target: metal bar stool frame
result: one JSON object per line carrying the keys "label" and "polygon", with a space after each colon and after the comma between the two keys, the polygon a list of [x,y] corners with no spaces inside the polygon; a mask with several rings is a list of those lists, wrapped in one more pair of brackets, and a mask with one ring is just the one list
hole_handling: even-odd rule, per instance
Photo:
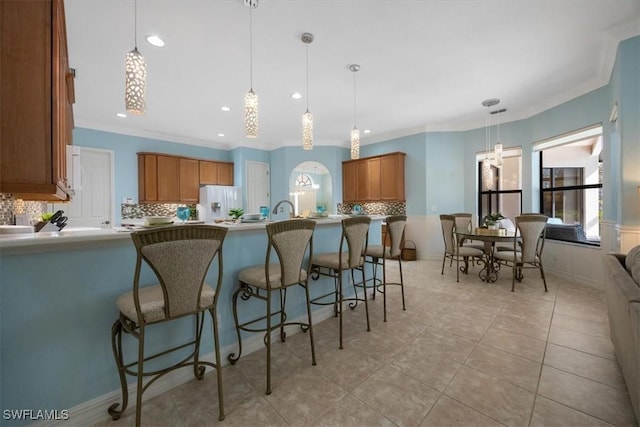
{"label": "metal bar stool frame", "polygon": [[[243,269],[239,275],[239,287],[232,296],[233,316],[235,324],[238,343],[238,352],[229,354],[227,358],[232,365],[240,359],[242,352],[242,342],[241,331],[254,332],[265,332],[264,341],[267,351],[267,366],[266,395],[271,394],[271,338],[272,332],[279,329],[281,342],[285,342],[286,338],[285,326],[298,324],[303,332],[309,332],[312,360],[312,366],[316,364],[312,319],[308,283],[311,259],[313,255],[313,233],[316,225],[316,221],[296,219],[266,224],[268,243],[264,265],[259,265]],[[285,309],[287,289],[295,285],[304,287],[308,322],[288,322]],[[241,323],[238,314],[238,300],[247,301],[253,298],[266,302],[266,314]],[[278,311],[272,311],[272,293],[278,291],[280,305]],[[271,262],[272,252],[277,256],[279,263],[275,264]],[[274,325],[272,322],[274,317],[279,318]],[[305,265],[305,253],[307,261]]]}
{"label": "metal bar stool frame", "polygon": [[[127,375],[136,376],[136,427],[141,423],[142,395],[153,383],[166,374],[182,367],[192,366],[195,379],[203,379],[206,365],[216,369],[220,422],[225,418],[224,412],[219,340],[217,320],[217,304],[223,277],[222,246],[228,230],[224,227],[197,225],[179,225],[132,232],[131,236],[136,249],[136,263],[132,290],[120,296],[117,303],[120,309],[119,318],[113,323],[111,336],[113,352],[119,374],[122,396],[122,404],[114,403],[107,409],[113,420],[119,419],[128,406],[128,392]],[[145,331],[148,326],[159,324],[188,316],[194,316],[195,336],[190,341],[145,357]],[[211,315],[216,362],[203,361],[199,359],[200,345],[206,311]],[[144,363],[189,347],[194,347],[188,355],[164,368],[145,372]],[[124,359],[122,337],[124,332],[138,340],[138,356],[136,360],[126,363]],[[140,286],[140,274],[143,261],[150,266],[159,281],[158,285]],[[211,264],[216,257],[218,273],[215,289],[203,282]],[[186,275],[175,275],[183,265]],[[186,294],[179,294],[184,288],[190,288]],[[152,377],[144,384],[145,377]],[[210,303],[201,307],[205,301]],[[191,297],[183,300],[184,295]]]}

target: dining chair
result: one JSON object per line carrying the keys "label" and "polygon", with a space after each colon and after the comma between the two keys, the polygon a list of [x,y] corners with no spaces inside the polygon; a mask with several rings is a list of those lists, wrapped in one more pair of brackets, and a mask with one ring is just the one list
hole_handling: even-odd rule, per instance
{"label": "dining chair", "polygon": [[455,234],[456,224],[456,219],[454,215],[442,214],[440,218],[444,242],[444,251],[441,274],[444,274],[444,267],[447,257],[453,262],[454,259],[456,263],[457,282],[459,282],[459,274],[461,270],[459,263],[462,258],[464,265],[462,271],[466,274],[468,271],[468,259],[481,261],[485,255],[485,251],[475,248],[467,247],[459,245]]}
{"label": "dining chair", "polygon": [[[182,367],[191,366],[195,377],[200,380],[204,377],[205,365],[216,369],[219,412],[219,420],[224,420],[223,394],[217,316],[217,304],[223,276],[222,247],[228,228],[200,225],[179,225],[132,232],[131,236],[136,250],[136,262],[132,290],[120,295],[117,301],[119,316],[112,326],[112,345],[121,385],[122,399],[121,410],[119,402],[112,405],[107,409],[113,420],[119,419],[128,406],[128,386],[125,375],[136,376],[136,427],[141,424],[142,394],[163,375]],[[145,355],[145,336],[148,327],[162,324],[186,317],[193,317],[195,327],[194,336],[182,344],[149,355]],[[200,361],[200,345],[206,311],[211,315],[216,362]],[[125,362],[123,343],[124,333],[138,341],[137,360]],[[142,286],[140,279],[143,262],[154,272],[158,283]],[[217,258],[217,278],[214,287],[204,281],[212,261]],[[165,356],[179,352],[179,362],[174,359],[165,360]],[[154,359],[152,370],[144,371],[145,363]],[[158,361],[165,361],[167,366],[160,369]],[[190,353],[183,355],[186,348]],[[144,378],[150,378],[145,384]]]}
{"label": "dining chair", "polygon": [[[312,299],[312,304],[325,305],[333,305],[335,315],[339,317],[339,348],[343,349],[343,303],[349,301],[349,308],[355,309],[359,301],[364,301],[367,327],[367,331],[370,331],[370,324],[366,291],[362,298],[357,295],[354,273],[358,269],[362,275],[362,283],[366,283],[364,267],[364,255],[367,251],[369,226],[371,221],[370,217],[361,215],[342,219],[342,231],[338,252],[324,253],[313,256],[311,264],[312,273],[314,277],[325,276],[334,278],[334,290]],[[345,299],[343,285],[343,275],[346,271],[351,273],[351,279],[354,289],[354,296]]]}
{"label": "dining chair", "polygon": [[[469,232],[473,231],[472,218],[472,213],[452,213],[451,215],[455,217],[455,223],[456,231],[460,231]],[[481,243],[479,244],[475,244],[470,240],[466,240],[458,239],[457,243],[462,246],[473,248],[485,251],[485,245]]]}
{"label": "dining chair", "polygon": [[495,251],[494,258],[504,265],[512,267],[513,271],[512,278],[512,293],[515,288],[515,280],[521,282],[523,278],[522,268],[536,268],[540,270],[541,275],[546,293],[548,291],[542,262],[542,256],[545,240],[545,230],[547,222],[547,216],[540,214],[528,214],[515,217],[516,236],[514,238],[511,251]]}
{"label": "dining chair", "polygon": [[[384,245],[384,235],[382,245],[375,245],[367,246],[365,253],[365,262],[372,265],[373,275],[372,281],[373,287],[373,298],[375,299],[376,290],[382,292],[383,296],[383,321],[387,322],[387,285],[393,285],[400,286],[402,299],[402,308],[406,311],[403,276],[402,273],[401,244],[406,224],[407,217],[404,215],[387,216],[385,220],[390,242],[388,247]],[[399,269],[399,282],[387,282],[386,260],[397,260]],[[377,278],[377,270],[380,265],[382,269],[382,280]],[[363,282],[364,292],[366,296],[366,282]],[[382,286],[382,291],[379,290]]]}
{"label": "dining chair", "polygon": [[[266,224],[268,242],[264,264],[256,265],[239,271],[239,287],[232,296],[233,317],[235,324],[238,343],[238,352],[229,354],[228,359],[232,365],[238,361],[242,353],[242,342],[241,331],[265,333],[264,340],[267,356],[266,379],[266,395],[271,394],[271,360],[272,332],[279,329],[280,338],[283,343],[286,338],[285,326],[294,325],[309,333],[312,361],[312,365],[316,365],[313,331],[313,327],[308,284],[311,257],[313,256],[313,235],[316,224],[315,220],[293,219]],[[286,307],[287,289],[297,285],[304,289],[307,312],[307,323],[287,321]],[[252,299],[264,301],[266,314],[240,322],[238,306]],[[279,308],[273,312],[272,301],[274,292],[278,294]]]}

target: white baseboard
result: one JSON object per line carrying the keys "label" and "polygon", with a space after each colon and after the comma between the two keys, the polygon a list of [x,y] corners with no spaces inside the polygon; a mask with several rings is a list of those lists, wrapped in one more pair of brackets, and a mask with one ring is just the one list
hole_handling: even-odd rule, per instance
{"label": "white baseboard", "polygon": [[[31,424],[38,427],[49,426],[89,426],[110,419],[107,410],[113,403],[121,403],[121,391],[118,389],[93,399],[82,403],[70,409],[68,420],[44,421]],[[152,385],[143,395],[144,402],[194,379],[192,369],[179,369],[167,374]],[[263,333],[255,333],[243,340],[243,357],[264,348]],[[333,306],[324,306],[312,312],[314,325],[333,316]],[[227,355],[237,350],[237,342],[221,348],[221,366],[228,365]],[[136,382],[129,384],[129,404],[126,411],[135,411],[136,399]],[[286,328],[286,334],[290,336],[300,332],[300,327],[292,325]],[[201,356],[202,361],[215,362],[214,352]],[[303,315],[292,321],[297,322],[306,322],[306,315]],[[280,334],[276,330],[273,335]],[[114,367],[114,376],[117,374]]]}

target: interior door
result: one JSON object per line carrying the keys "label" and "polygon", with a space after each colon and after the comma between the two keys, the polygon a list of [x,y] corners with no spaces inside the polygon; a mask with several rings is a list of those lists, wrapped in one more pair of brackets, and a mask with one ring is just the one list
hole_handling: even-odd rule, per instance
{"label": "interior door", "polygon": [[68,219],[67,227],[113,227],[112,217],[113,213],[113,151],[84,147],[80,147],[80,173],[81,181],[71,202],[62,204],[52,204],[52,211],[63,210]]}
{"label": "interior door", "polygon": [[247,179],[246,183],[247,193],[247,206],[244,212],[251,213],[260,213],[260,207],[265,206],[270,207],[270,172],[268,163],[248,161],[246,162],[247,170]]}

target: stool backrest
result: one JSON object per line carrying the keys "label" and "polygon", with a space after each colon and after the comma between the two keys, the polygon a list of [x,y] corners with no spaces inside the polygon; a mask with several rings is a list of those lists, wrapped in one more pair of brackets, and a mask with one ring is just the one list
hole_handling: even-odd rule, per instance
{"label": "stool backrest", "polygon": [[215,296],[210,307],[215,306],[222,280],[222,258],[221,249],[227,231],[225,227],[197,225],[179,225],[148,230],[136,231],[131,234],[137,253],[137,258],[134,279],[134,302],[139,319],[142,318],[139,301],[140,275],[143,259],[154,272],[161,286],[164,297],[165,320],[201,311],[208,307],[200,307],[200,298],[206,274],[213,259],[218,255],[218,278],[215,288]]}
{"label": "stool backrest", "polygon": [[397,257],[401,255],[401,247],[402,237],[404,233],[406,222],[407,217],[404,215],[395,215],[386,217],[385,221],[387,225],[387,232],[389,233],[391,246],[390,247],[390,255],[393,257]]}
{"label": "stool backrest", "polygon": [[[301,275],[303,268],[308,272],[310,269],[310,265],[313,249],[313,233],[317,222],[310,220],[298,219],[294,219],[267,224],[266,228],[269,241],[265,264],[265,268],[269,267],[272,247],[278,256],[281,270],[281,286],[285,287],[299,282],[303,279]],[[307,265],[303,266],[305,255],[308,249]]]}
{"label": "stool backrest", "polygon": [[[368,242],[368,234],[371,218],[367,216],[356,216],[342,219],[342,233],[339,252],[342,253],[344,249],[344,242],[348,247],[348,266],[341,266],[341,268],[353,268],[363,265],[364,259],[363,255],[366,250]],[[340,265],[342,260],[340,256]]]}

